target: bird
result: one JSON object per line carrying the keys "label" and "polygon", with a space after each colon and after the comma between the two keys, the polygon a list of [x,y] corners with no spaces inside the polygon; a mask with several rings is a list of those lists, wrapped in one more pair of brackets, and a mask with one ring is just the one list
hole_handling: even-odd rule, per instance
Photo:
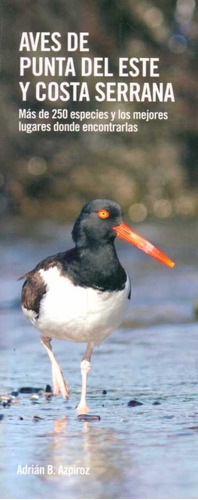
{"label": "bird", "polygon": [[121,207],[114,201],[103,199],[96,199],[86,204],[82,209],[73,226],[72,235],[74,243],[73,248],[48,257],[38,263],[35,268],[20,278],[25,280],[22,287],[21,299],[23,313],[39,331],[41,336],[41,341],[51,361],[52,375],[53,395],[56,396],[60,393],[65,400],[69,398],[69,388],[64,378],[62,370],[53,353],[51,342],[53,338],[76,342],[86,343],[86,349],[80,365],[81,375],[81,395],[79,404],[77,408],[78,414],[87,414],[89,410],[87,403],[87,376],[91,368],[91,357],[94,347],[119,327],[123,320],[127,301],[131,295],[131,288],[130,279],[121,264],[117,255],[115,244],[116,237],[122,239],[138,248],[167,266],[174,267],[174,263],[170,258],[128,226],[123,220],[123,213]]}

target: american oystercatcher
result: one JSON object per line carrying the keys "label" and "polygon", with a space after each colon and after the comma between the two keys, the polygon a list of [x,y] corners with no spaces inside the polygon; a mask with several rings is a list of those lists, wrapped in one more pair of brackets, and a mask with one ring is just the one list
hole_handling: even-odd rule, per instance
{"label": "american oystercatcher", "polygon": [[37,265],[34,269],[23,276],[25,280],[22,290],[22,309],[25,315],[40,331],[42,343],[47,352],[52,364],[53,395],[62,394],[63,398],[68,399],[69,390],[61,369],[52,351],[51,342],[52,337],[77,342],[87,342],[87,347],[81,365],[82,386],[80,402],[77,409],[79,413],[88,413],[88,408],[86,402],[87,375],[91,368],[90,360],[94,346],[99,343],[122,323],[126,303],[130,296],[130,281],[117,256],[114,244],[116,236],[134,245],[151,256],[170,267],[174,266],[173,261],[158,249],[135,232],[123,222],[123,215],[120,206],[113,201],[97,199],[84,206],[73,227],[72,234],[75,245],[72,249],[46,258]]}

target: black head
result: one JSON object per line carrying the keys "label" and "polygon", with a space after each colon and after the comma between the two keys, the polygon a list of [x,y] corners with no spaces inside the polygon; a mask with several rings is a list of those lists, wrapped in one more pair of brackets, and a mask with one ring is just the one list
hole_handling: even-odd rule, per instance
{"label": "black head", "polygon": [[104,245],[106,243],[113,242],[116,236],[116,233],[113,227],[121,224],[123,220],[123,214],[119,205],[113,201],[104,199],[98,199],[92,201],[84,206],[73,227],[72,236],[74,241],[78,247],[85,247],[89,246],[93,248]]}
{"label": "black head", "polygon": [[73,238],[78,248],[88,248],[93,251],[98,248],[108,244],[112,245],[116,236],[130,243],[157,260],[170,267],[174,267],[174,262],[165,254],[133,230],[123,222],[122,211],[118,204],[110,200],[102,200],[98,199],[91,202],[84,206],[80,214],[75,223],[72,233]]}

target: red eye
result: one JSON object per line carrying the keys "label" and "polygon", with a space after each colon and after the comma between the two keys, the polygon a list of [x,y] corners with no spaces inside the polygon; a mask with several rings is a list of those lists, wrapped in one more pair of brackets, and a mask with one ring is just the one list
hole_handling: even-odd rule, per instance
{"label": "red eye", "polygon": [[102,209],[98,211],[97,214],[99,218],[104,219],[108,218],[110,216],[110,212],[109,211],[105,209]]}

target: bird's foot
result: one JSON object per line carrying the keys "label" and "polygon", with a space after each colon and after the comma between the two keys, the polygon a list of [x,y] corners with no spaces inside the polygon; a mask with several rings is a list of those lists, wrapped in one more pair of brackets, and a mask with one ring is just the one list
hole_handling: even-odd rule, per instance
{"label": "bird's foot", "polygon": [[59,392],[62,395],[63,399],[68,399],[69,397],[69,392],[70,392],[68,387],[65,381],[64,381],[62,385],[61,383],[61,386],[56,384],[55,386],[53,383],[53,396],[58,396]]}
{"label": "bird's foot", "polygon": [[80,416],[80,414],[86,414],[84,415],[88,414],[89,410],[88,406],[79,404],[77,408],[76,407],[77,412]]}
{"label": "bird's foot", "polygon": [[54,365],[52,370],[53,390],[53,395],[56,396],[57,396],[60,392],[64,400],[69,398],[69,389],[65,380],[63,376],[61,368],[60,369],[59,365]]}

